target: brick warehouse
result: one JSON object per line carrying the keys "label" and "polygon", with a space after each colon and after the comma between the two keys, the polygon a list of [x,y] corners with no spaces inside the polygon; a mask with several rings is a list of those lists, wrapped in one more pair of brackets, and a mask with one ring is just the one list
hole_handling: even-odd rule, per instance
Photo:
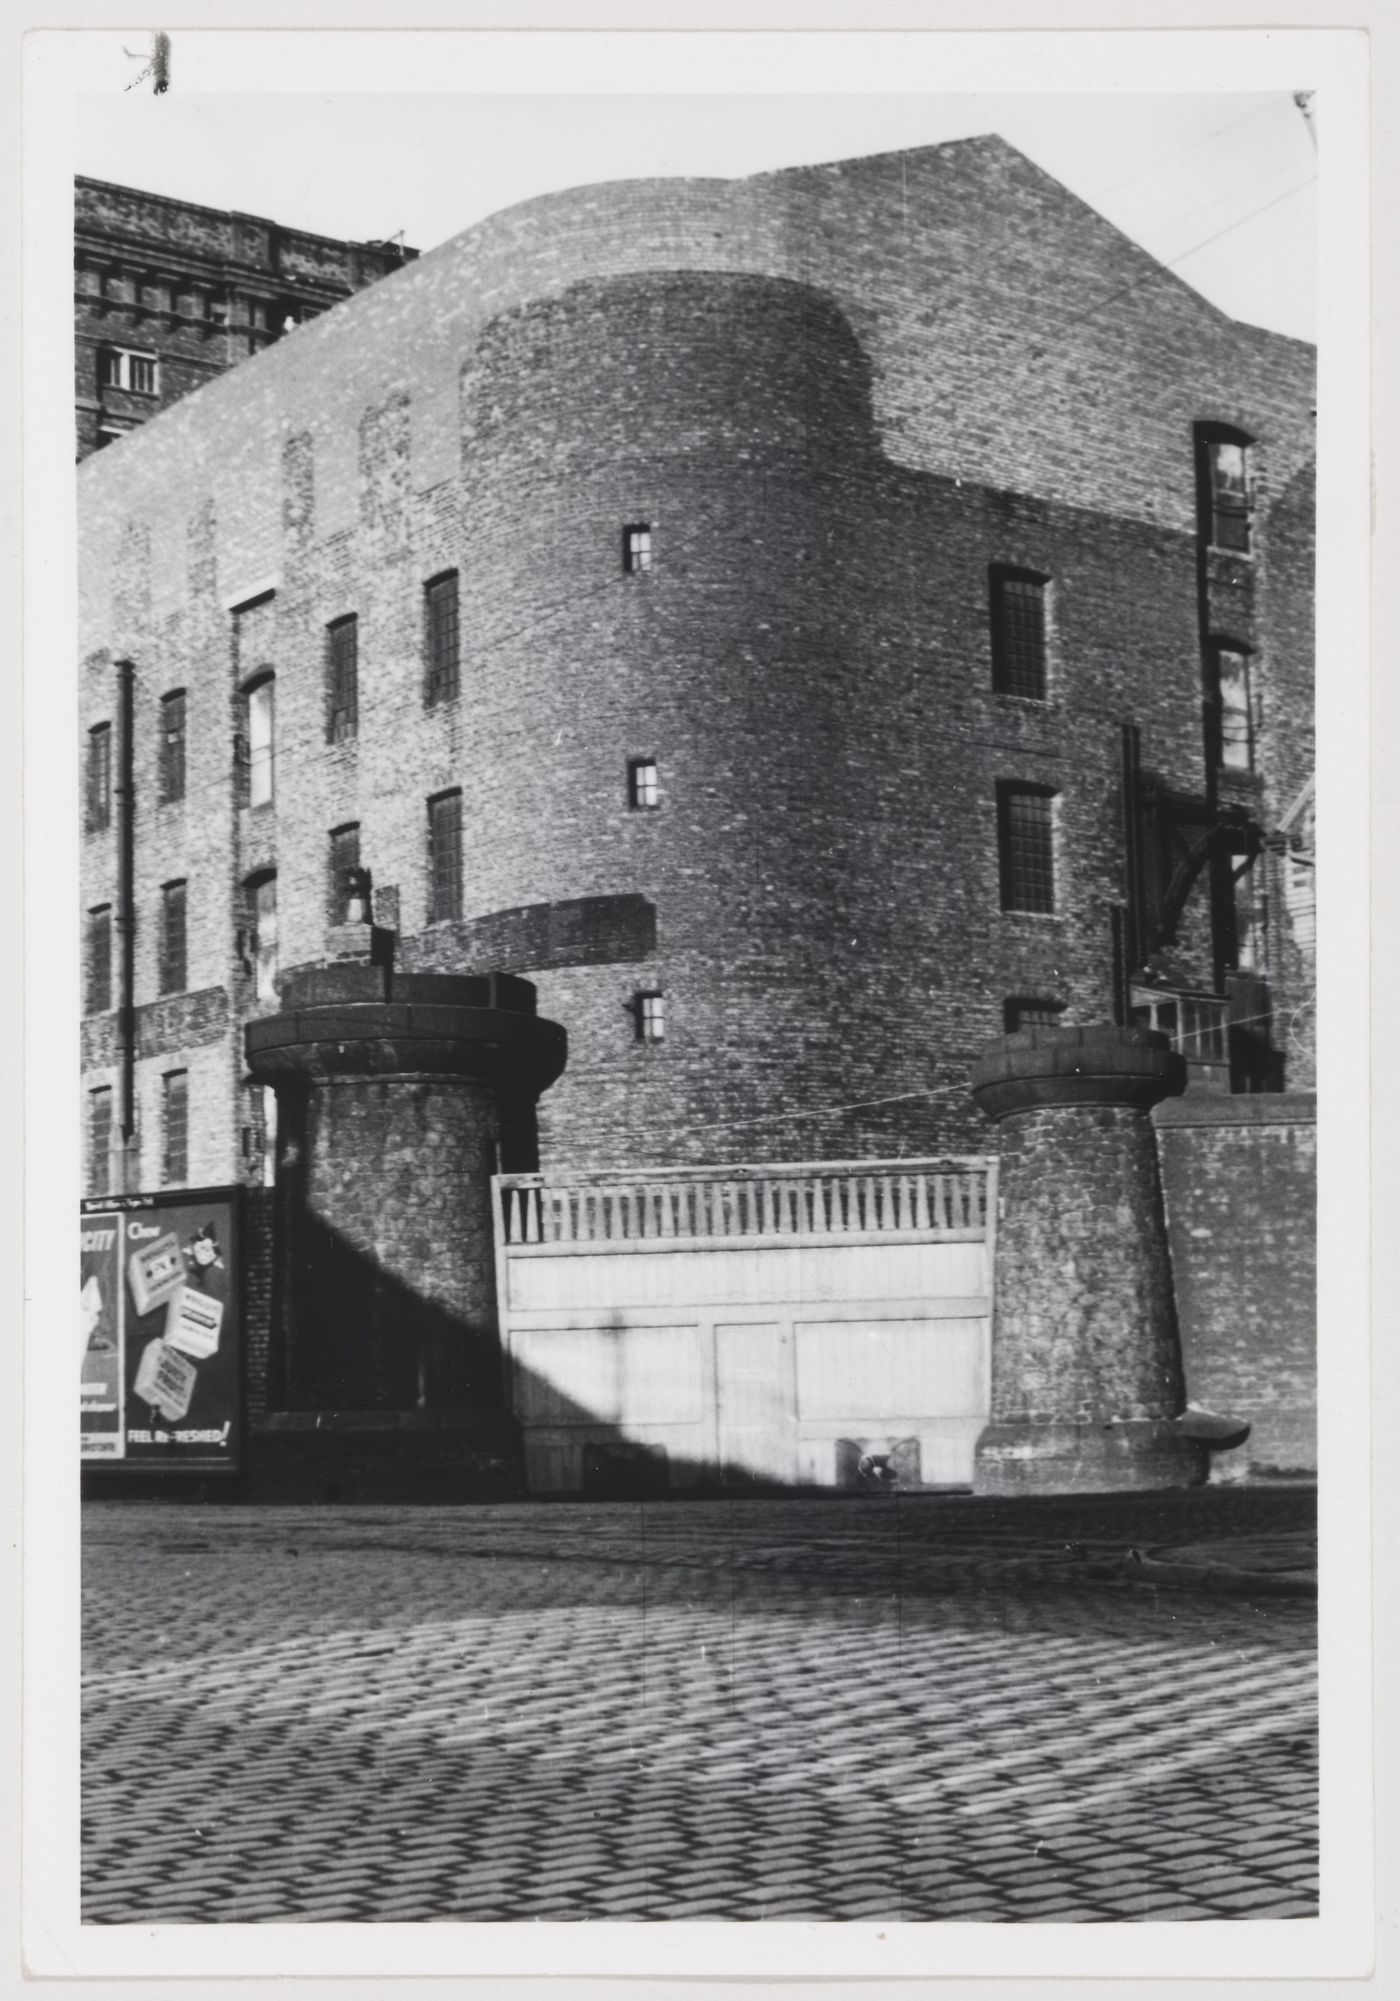
{"label": "brick warehouse", "polygon": [[[538,1167],[550,1176],[938,1158],[989,1143],[967,1082],[987,1039],[1032,1024],[1136,1023],[1171,1035],[1192,1074],[1163,1153],[1169,1212],[1217,1235],[1305,1188],[1311,1058],[1312,350],[1226,318],[1004,142],[993,138],[737,181],[624,183],[549,196],[491,218],[221,377],[80,470],[87,1003],[83,1034],[90,1190],[272,1179],[271,1092],[249,1069],[245,1029],[280,1014],[291,969],[345,959],[356,868],[370,872],[373,923],[394,938],[394,978],[523,975],[568,1037],[568,1065],[538,1103]],[[1220,1390],[1307,1409],[1307,1230],[1273,1247],[1263,1324]],[[265,1304],[249,1407],[276,1429],[280,1342]],[[1217,1353],[1216,1286],[1194,1284],[1183,1345]],[[1255,1463],[1305,1464],[1299,1424]],[[534,1133],[523,1133],[495,1164],[535,1168]],[[1210,1097],[1214,1124],[1180,1115]]]}

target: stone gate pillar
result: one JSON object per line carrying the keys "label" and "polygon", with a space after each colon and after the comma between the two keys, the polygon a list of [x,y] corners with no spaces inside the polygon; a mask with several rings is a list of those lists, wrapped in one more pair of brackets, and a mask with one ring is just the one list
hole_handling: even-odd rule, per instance
{"label": "stone gate pillar", "polygon": [[1133,1029],[1039,1027],[1010,1034],[988,1048],[973,1069],[971,1091],[985,1113],[999,1122],[1001,1147],[990,1419],[976,1446],[974,1491],[990,1494],[1090,1492],[1185,1486],[1206,1477],[1206,1450],[1179,1433],[1185,1392],[1151,1106],[1184,1088],[1185,1065],[1162,1034]]}
{"label": "stone gate pillar", "polygon": [[566,1065],[565,1030],[536,1016],[534,986],[509,976],[459,977],[395,973],[389,965],[341,963],[294,970],[281,983],[282,1012],[249,1024],[245,1040],[251,1075],[278,1093],[278,1273],[276,1309],[281,1366],[263,1441],[263,1459],[283,1464],[294,1491],[368,1496],[481,1491],[470,1462],[495,1470],[484,1486],[510,1485],[511,1429],[504,1407],[496,1307],[490,1173],[499,1160],[532,1168],[534,1102]]}

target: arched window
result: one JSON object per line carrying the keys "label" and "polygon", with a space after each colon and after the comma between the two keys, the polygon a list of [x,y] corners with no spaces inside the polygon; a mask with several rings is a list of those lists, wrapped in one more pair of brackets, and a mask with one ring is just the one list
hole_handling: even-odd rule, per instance
{"label": "arched window", "polygon": [[1196,430],[1199,503],[1202,529],[1211,547],[1236,553],[1250,552],[1250,450],[1254,440],[1242,431],[1218,424],[1201,424]]}

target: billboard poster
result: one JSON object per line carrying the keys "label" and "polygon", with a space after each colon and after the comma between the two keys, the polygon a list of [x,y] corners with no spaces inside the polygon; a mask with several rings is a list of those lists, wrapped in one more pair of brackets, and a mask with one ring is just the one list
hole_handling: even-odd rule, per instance
{"label": "billboard poster", "polygon": [[89,1461],[153,1470],[236,1471],[241,1453],[242,1335],[238,1278],[238,1189],[224,1188],[85,1200],[81,1213],[81,1457]]}

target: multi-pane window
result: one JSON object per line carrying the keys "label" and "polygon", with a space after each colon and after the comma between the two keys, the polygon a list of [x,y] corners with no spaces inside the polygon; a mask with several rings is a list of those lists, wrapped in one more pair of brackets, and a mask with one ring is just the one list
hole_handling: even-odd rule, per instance
{"label": "multi-pane window", "polygon": [[429,707],[455,698],[459,691],[459,660],[460,638],[458,574],[452,572],[429,581],[424,588],[426,663],[425,699]]}
{"label": "multi-pane window", "polygon": [[658,765],[654,759],[642,758],[628,761],[628,796],[629,806],[634,809],[654,809],[660,805],[659,776]]}
{"label": "multi-pane window", "polygon": [[327,627],[326,654],[327,738],[332,743],[350,740],[356,736],[358,725],[358,618],[353,614],[337,620]]}
{"label": "multi-pane window", "polygon": [[173,803],[184,799],[186,780],[186,695],[184,690],[177,690],[163,697],[161,705],[161,728],[159,766],[159,795],[161,803]]}
{"label": "multi-pane window", "polygon": [[246,887],[250,919],[250,954],[255,985],[255,996],[258,1000],[275,999],[278,968],[277,907],[277,881],[275,873],[267,872],[250,880]]}
{"label": "multi-pane window", "polygon": [[185,880],[167,882],[162,888],[159,979],[159,989],[162,994],[182,992],[187,986],[187,901]]}
{"label": "multi-pane window", "polygon": [[429,877],[429,922],[437,922],[460,918],[463,901],[462,796],[459,790],[432,797],[428,803]]}
{"label": "multi-pane window", "polygon": [[626,526],[623,531],[623,559],[625,571],[629,573],[641,573],[649,570],[652,565],[652,531],[649,523],[633,523]]}
{"label": "multi-pane window", "polygon": [[161,1178],[164,1186],[187,1182],[189,1168],[188,1145],[189,1118],[188,1113],[188,1073],[184,1069],[164,1073],[162,1081],[161,1126]]}
{"label": "multi-pane window", "polygon": [[360,827],[355,823],[342,826],[330,832],[328,855],[328,921],[336,927],[348,921],[352,871],[358,871],[360,864]]}
{"label": "multi-pane window", "polygon": [[94,1014],[108,1011],[112,1004],[112,944],[111,905],[100,905],[87,912],[85,948],[85,1013]]}
{"label": "multi-pane window", "polygon": [[1004,1023],[1007,1034],[1033,1027],[1055,1027],[1060,1025],[1064,1012],[1064,1004],[1043,998],[1014,996],[1007,998],[1004,1004]]}
{"label": "multi-pane window", "polygon": [[637,1036],[640,1041],[653,1042],[664,1040],[666,1033],[666,998],[660,991],[641,991],[634,996],[634,1006]]}
{"label": "multi-pane window", "polygon": [[1250,549],[1248,443],[1243,437],[1205,436],[1203,447],[1209,541],[1216,548],[1244,553]]}
{"label": "multi-pane window", "polygon": [[85,820],[87,832],[93,833],[106,830],[110,826],[112,802],[112,730],[110,722],[103,722],[91,728],[88,734],[85,793]]}
{"label": "multi-pane window", "polygon": [[1211,757],[1214,764],[1227,770],[1250,771],[1253,766],[1253,728],[1249,655],[1243,648],[1226,644],[1217,644],[1212,648],[1207,695],[1207,708],[1212,738]]}
{"label": "multi-pane window", "polygon": [[250,807],[271,803],[274,796],[275,736],[275,680],[268,675],[250,687],[247,693],[249,780],[248,795]]}
{"label": "multi-pane window", "polygon": [[1043,701],[1047,691],[1046,600],[1047,579],[1034,573],[995,565],[990,572],[990,597],[993,681],[995,692]]}
{"label": "multi-pane window", "polygon": [[87,1185],[89,1194],[107,1193],[110,1181],[110,1158],[113,1124],[113,1093],[110,1086],[101,1086],[90,1091],[88,1103],[88,1168]]}
{"label": "multi-pane window", "polygon": [[158,362],[156,356],[122,349],[111,348],[101,351],[101,386],[146,395],[158,394]]}
{"label": "multi-pane window", "polygon": [[1130,1015],[1131,1026],[1164,1032],[1178,1052],[1193,1061],[1225,1063],[1229,1057],[1228,1003],[1220,997],[1196,994],[1134,991]]}
{"label": "multi-pane window", "polygon": [[1055,909],[1053,841],[1054,827],[1054,793],[1039,786],[1007,783],[998,785],[997,794],[1000,861],[1001,907],[1008,911],[1051,913]]}

